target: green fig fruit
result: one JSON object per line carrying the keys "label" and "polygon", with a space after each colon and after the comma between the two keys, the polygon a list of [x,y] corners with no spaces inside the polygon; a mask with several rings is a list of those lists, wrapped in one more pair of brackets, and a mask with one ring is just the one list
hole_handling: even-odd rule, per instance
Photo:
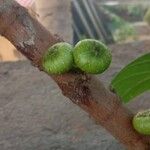
{"label": "green fig fruit", "polygon": [[137,113],[138,114],[134,116],[133,121],[133,126],[135,130],[141,134],[146,135],[150,135],[150,109],[148,110]]}
{"label": "green fig fruit", "polygon": [[109,66],[111,62],[112,57],[111,54],[110,50],[102,43],[100,41],[91,39],[86,39],[81,41],[76,44],[73,52],[74,60],[75,64],[83,71],[90,74],[99,74],[105,71]]}
{"label": "green fig fruit", "polygon": [[70,44],[63,42],[59,43],[58,43],[49,48],[47,52],[44,55],[42,61],[42,65],[45,71],[49,73],[50,74],[62,74],[67,72],[72,68],[73,64],[73,48]]}

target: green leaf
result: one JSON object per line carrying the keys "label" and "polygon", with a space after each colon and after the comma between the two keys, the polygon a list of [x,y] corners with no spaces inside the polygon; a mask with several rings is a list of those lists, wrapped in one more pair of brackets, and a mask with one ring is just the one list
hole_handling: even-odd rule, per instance
{"label": "green leaf", "polygon": [[145,92],[146,91],[150,90],[150,53],[149,53],[142,56],[126,66],[126,67],[119,72],[116,77],[112,80],[111,85],[111,89],[117,93],[121,98],[121,100],[125,103],[129,102],[131,100],[137,96]]}

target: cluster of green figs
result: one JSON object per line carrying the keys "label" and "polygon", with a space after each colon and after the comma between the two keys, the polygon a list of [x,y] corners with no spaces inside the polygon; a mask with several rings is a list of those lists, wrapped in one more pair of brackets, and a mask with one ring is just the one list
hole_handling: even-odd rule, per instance
{"label": "cluster of green figs", "polygon": [[58,43],[49,48],[47,52],[45,54],[43,58],[42,63],[44,70],[50,74],[63,74],[73,69],[78,69],[86,73],[91,74],[99,74],[105,71],[109,66],[112,58],[111,53],[107,46],[101,42],[97,40],[89,39],[84,39],[86,40],[79,41],[74,47],[71,45],[67,43],[63,42]]}
{"label": "cluster of green figs", "polygon": [[[107,46],[101,42],[97,40],[90,39],[86,39],[81,41],[79,41],[73,48],[73,46],[69,44],[64,42],[58,43],[49,48],[47,52],[44,55],[42,61],[42,65],[45,71],[50,74],[59,74],[57,75],[63,74],[70,71],[70,70],[77,69],[89,74],[99,74],[104,72],[109,66],[111,62],[112,58],[111,53]],[[149,135],[150,135],[150,110],[146,111],[140,112],[138,114],[134,116],[133,121],[133,126],[135,130],[142,134]]]}

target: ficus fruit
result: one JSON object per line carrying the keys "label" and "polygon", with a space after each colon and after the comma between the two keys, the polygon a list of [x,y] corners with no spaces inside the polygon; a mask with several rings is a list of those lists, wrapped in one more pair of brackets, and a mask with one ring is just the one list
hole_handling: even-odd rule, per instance
{"label": "ficus fruit", "polygon": [[73,48],[70,44],[63,42],[59,42],[61,43],[58,43],[49,48],[47,52],[44,55],[42,61],[42,65],[45,71],[49,73],[50,74],[62,74],[67,72],[72,68],[73,64]]}
{"label": "ficus fruit", "polygon": [[148,110],[142,111],[138,113],[136,113],[138,114],[134,116],[133,121],[133,126],[136,131],[144,135],[150,135],[150,109]]}
{"label": "ficus fruit", "polygon": [[73,52],[74,60],[75,63],[77,67],[78,67],[83,71],[90,74],[99,74],[105,71],[109,66],[111,62],[112,57],[111,54],[110,50],[102,43],[100,41],[91,39],[86,39],[81,41],[76,44]]}

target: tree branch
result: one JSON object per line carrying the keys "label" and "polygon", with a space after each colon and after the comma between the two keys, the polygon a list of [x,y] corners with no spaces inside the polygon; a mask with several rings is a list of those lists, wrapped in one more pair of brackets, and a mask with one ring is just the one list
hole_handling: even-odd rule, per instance
{"label": "tree branch", "polygon": [[[116,138],[125,145],[127,149],[132,150],[148,150],[150,147],[144,137],[135,132],[132,126],[131,119],[132,121],[132,115],[127,109],[122,106],[118,97],[113,93],[106,89],[100,81],[94,77],[84,74],[73,72],[71,72],[66,74],[57,76],[51,76],[56,82],[61,89],[63,94],[80,107],[87,112],[98,122],[112,134]],[[14,1],[10,0],[0,0],[0,34],[4,36],[23,54],[37,67],[42,71],[41,60],[42,56],[49,47],[58,42],[62,41],[58,36],[50,34],[48,31],[33,18],[29,15],[26,9],[22,7]]]}

